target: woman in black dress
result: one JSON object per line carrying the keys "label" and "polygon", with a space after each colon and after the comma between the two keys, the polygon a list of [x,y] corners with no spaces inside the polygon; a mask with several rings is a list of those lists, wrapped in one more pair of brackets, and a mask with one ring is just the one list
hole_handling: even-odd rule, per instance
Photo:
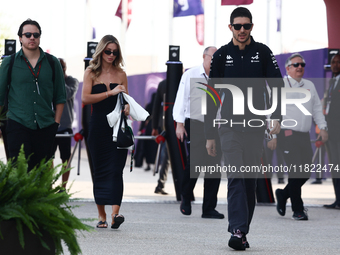
{"label": "woman in black dress", "polygon": [[[123,170],[125,166],[127,155],[127,149],[117,149],[117,146],[112,137],[113,129],[109,126],[106,115],[114,110],[118,98],[117,94],[121,92],[128,93],[127,78],[126,73],[122,70],[123,60],[119,43],[117,39],[111,35],[107,35],[102,38],[97,47],[89,66],[85,71],[82,94],[82,101],[84,105],[88,104],[92,104],[92,112],[87,140],[92,161],[93,174],[94,194],[99,216],[98,228],[107,228],[108,226],[106,219],[105,205],[112,205],[112,221],[111,228],[116,229],[124,222],[124,217],[119,212],[123,194]],[[129,106],[127,103],[124,109],[124,114],[129,115]]]}

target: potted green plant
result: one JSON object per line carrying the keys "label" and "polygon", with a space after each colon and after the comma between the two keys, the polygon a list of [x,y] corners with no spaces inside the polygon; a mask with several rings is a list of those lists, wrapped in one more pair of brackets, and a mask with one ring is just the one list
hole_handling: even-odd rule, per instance
{"label": "potted green plant", "polygon": [[22,146],[19,156],[16,161],[9,160],[6,164],[0,160],[0,248],[1,254],[63,254],[62,239],[72,254],[80,254],[81,251],[77,241],[77,230],[83,230],[88,231],[92,228],[82,223],[78,218],[73,215],[72,210],[73,206],[67,204],[71,195],[64,191],[62,185],[56,185],[56,182],[67,169],[58,171],[61,165],[54,167],[52,160],[45,162],[43,161],[27,174],[28,163]]}

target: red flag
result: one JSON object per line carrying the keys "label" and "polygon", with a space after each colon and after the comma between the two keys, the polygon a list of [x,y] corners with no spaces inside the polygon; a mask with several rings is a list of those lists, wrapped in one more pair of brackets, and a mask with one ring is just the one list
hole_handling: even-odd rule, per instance
{"label": "red flag", "polygon": [[128,19],[127,28],[128,28],[132,18],[132,0],[128,0]]}
{"label": "red flag", "polygon": [[198,42],[200,45],[204,45],[204,14],[200,14],[202,15],[196,15],[196,38]]}
{"label": "red flag", "polygon": [[253,3],[253,0],[221,0],[221,5],[248,5]]}
{"label": "red flag", "polygon": [[[132,13],[132,0],[128,0],[128,11],[127,15],[128,17],[127,24],[127,28],[128,28],[131,21]],[[116,12],[115,16],[116,16],[122,19],[122,0],[121,0]]]}
{"label": "red flag", "polygon": [[121,0],[116,12],[115,16],[116,16],[122,19],[122,0]]}

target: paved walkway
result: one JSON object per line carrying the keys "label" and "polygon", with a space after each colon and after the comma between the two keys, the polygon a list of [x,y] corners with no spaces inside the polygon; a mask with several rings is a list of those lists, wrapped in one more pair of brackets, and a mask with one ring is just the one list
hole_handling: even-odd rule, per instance
{"label": "paved walkway", "polygon": [[[142,168],[134,168],[132,172],[129,171],[129,159],[124,172],[124,202],[151,202],[156,203],[171,202],[175,202],[176,198],[171,169],[166,183],[165,190],[171,194],[168,195],[159,195],[154,193],[154,190],[157,184],[158,176],[159,175],[153,176],[152,170],[150,171],[146,171]],[[75,193],[72,198],[86,199],[93,200],[92,182],[86,151],[83,149],[81,153],[80,168],[80,175],[77,175],[77,168],[78,164],[77,153],[71,164],[72,168],[70,175],[70,181],[73,181],[71,192]],[[332,203],[334,199],[334,192],[331,179],[324,180],[322,184],[310,184],[313,180],[311,179],[303,186],[302,195],[304,201],[307,206],[322,206],[323,204]],[[218,195],[220,205],[221,204],[226,204],[227,183],[227,179],[222,179]],[[197,183],[195,190],[195,195],[196,203],[202,203],[203,191],[203,180],[201,177]],[[283,188],[285,184],[277,184],[277,179],[274,177],[272,181],[273,191],[277,188]],[[55,164],[61,163],[58,155],[56,155]]]}
{"label": "paved walkway", "polygon": [[[78,240],[84,255],[111,254],[231,254],[236,253],[227,246],[230,235],[227,231],[227,220],[201,219],[201,208],[203,189],[203,182],[200,178],[195,189],[195,196],[196,200],[193,204],[193,212],[191,216],[183,216],[179,210],[179,204],[176,200],[172,177],[170,172],[166,186],[166,190],[171,194],[166,196],[154,194],[158,176],[153,176],[151,171],[146,172],[141,168],[136,168],[130,173],[127,165],[124,171],[124,197],[121,210],[126,219],[125,223],[117,230],[105,229],[97,229],[90,233],[79,234]],[[291,219],[292,213],[288,203],[286,216],[282,217],[277,214],[275,205],[257,205],[248,238],[251,248],[245,251],[249,254],[337,254],[340,249],[340,244],[338,234],[340,227],[340,210],[329,210],[322,208],[322,204],[334,202],[334,194],[331,180],[327,179],[320,185],[313,185],[310,181],[304,185],[302,197],[308,210],[309,221],[298,222]],[[93,198],[91,177],[85,150],[83,150],[80,162],[80,175],[77,175],[77,159],[73,159],[70,180],[74,182],[71,189],[73,201],[69,204],[81,206],[74,209],[75,215],[82,219],[88,219],[87,224],[95,227],[97,220],[97,211]],[[218,195],[219,199],[217,210],[227,215],[226,190],[227,181],[223,178]],[[273,178],[273,190],[284,187],[284,184],[277,184],[277,179]],[[4,160],[3,146],[0,144],[0,159]],[[109,216],[110,207],[106,206],[109,225],[111,221]],[[57,154],[55,164],[61,163]],[[69,254],[66,247],[65,254]]]}

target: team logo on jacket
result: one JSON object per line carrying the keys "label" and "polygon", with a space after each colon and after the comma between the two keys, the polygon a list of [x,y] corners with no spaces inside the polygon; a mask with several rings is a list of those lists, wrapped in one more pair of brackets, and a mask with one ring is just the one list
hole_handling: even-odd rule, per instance
{"label": "team logo on jacket", "polygon": [[251,57],[251,63],[256,63],[260,62],[259,52],[256,52],[256,55]]}
{"label": "team logo on jacket", "polygon": [[273,64],[275,68],[275,69],[279,69],[278,63],[274,55],[271,53],[271,55],[270,53]]}
{"label": "team logo on jacket", "polygon": [[227,55],[226,58],[226,62],[225,66],[233,66],[233,58],[229,55]]}

